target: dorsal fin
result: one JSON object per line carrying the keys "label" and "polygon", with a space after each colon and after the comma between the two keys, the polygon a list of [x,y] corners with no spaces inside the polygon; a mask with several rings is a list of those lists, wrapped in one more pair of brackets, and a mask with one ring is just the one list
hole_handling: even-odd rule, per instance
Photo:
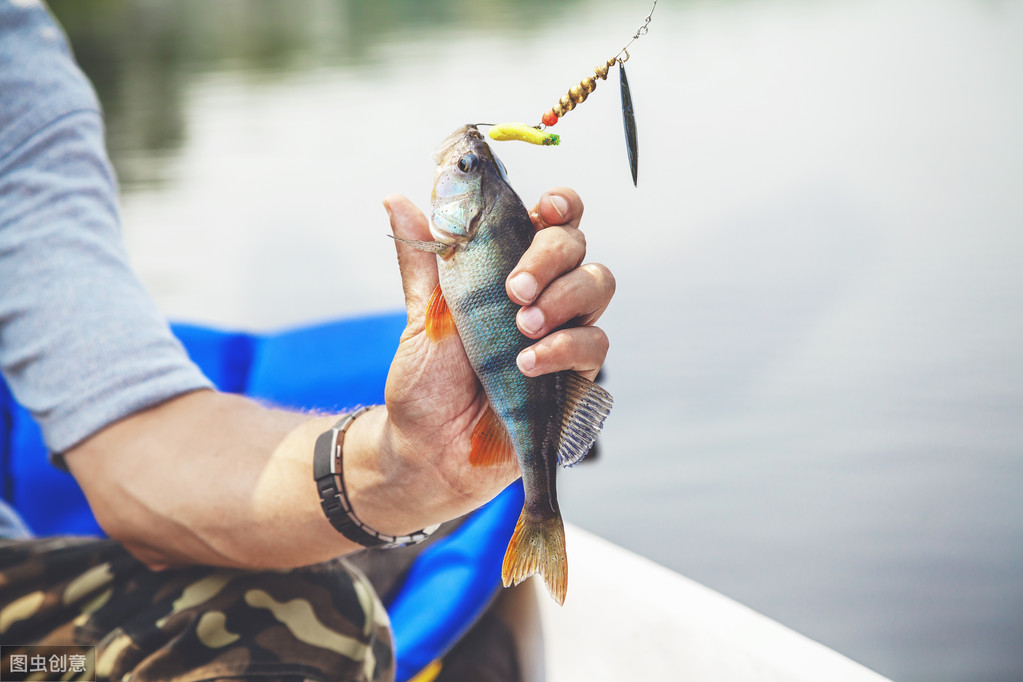
{"label": "dorsal fin", "polygon": [[558,446],[558,463],[566,468],[573,465],[583,458],[596,439],[613,404],[613,398],[605,389],[572,371],[563,371],[557,376],[566,383],[564,392],[566,403],[562,416],[561,431]]}

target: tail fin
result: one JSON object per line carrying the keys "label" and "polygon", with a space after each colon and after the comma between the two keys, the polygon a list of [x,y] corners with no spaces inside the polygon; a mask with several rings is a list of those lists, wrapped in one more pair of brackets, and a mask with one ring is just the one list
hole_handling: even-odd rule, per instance
{"label": "tail fin", "polygon": [[562,606],[567,593],[568,569],[564,527],[560,513],[545,519],[540,519],[523,508],[505,554],[502,570],[503,583],[505,587],[522,582],[526,578],[535,573],[541,574],[549,593]]}

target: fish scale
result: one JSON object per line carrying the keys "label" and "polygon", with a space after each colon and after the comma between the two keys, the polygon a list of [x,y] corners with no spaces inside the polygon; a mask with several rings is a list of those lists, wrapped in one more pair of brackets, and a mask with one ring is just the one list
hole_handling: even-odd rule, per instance
{"label": "fish scale", "polygon": [[[504,321],[515,316],[518,308],[506,293],[499,250],[491,248],[495,241],[493,233],[487,231],[477,236],[459,256],[460,268],[440,267],[441,285],[470,362],[495,410],[502,419],[518,451],[528,449],[533,427],[527,407],[530,396],[527,378],[518,370],[516,359],[519,352],[533,343],[513,325],[509,326]],[[529,244],[533,231],[532,225],[524,208],[522,214],[516,222],[514,240],[521,244],[521,252],[517,252],[516,260]]]}

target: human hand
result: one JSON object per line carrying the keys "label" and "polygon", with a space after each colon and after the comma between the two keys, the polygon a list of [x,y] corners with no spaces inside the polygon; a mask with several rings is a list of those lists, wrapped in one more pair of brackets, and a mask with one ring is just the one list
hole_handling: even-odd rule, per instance
{"label": "human hand", "polygon": [[574,370],[591,380],[595,378],[607,354],[608,340],[605,333],[594,325],[608,305],[615,290],[615,279],[606,266],[594,263],[582,263],[586,249],[585,236],[578,226],[583,212],[583,202],[572,189],[558,187],[544,195],[529,215],[537,232],[529,248],[509,275],[506,288],[511,300],[524,306],[517,315],[517,324],[522,334],[539,341],[519,354],[518,363],[520,370],[529,377],[569,369]]}
{"label": "human hand", "polygon": [[[493,497],[521,474],[516,463],[479,469],[469,464],[470,434],[488,403],[457,335],[433,342],[425,335],[425,309],[438,280],[436,256],[395,240],[409,320],[391,366],[385,391],[387,410],[375,410],[352,424],[365,431],[376,430],[377,463],[413,505],[394,505],[396,489],[378,496],[366,491],[352,504],[367,523],[383,532],[401,534],[469,512]],[[522,306],[516,320],[523,334],[538,341],[518,355],[519,370],[530,376],[572,369],[591,379],[595,377],[608,351],[608,339],[595,324],[614,294],[615,280],[605,265],[582,264],[587,246],[578,225],[584,208],[576,192],[564,187],[547,192],[529,214],[538,232],[531,245],[510,274],[505,287],[511,299]],[[406,240],[431,240],[426,217],[406,198],[392,195],[385,200],[394,236]]]}
{"label": "human hand", "polygon": [[[65,458],[105,530],[151,567],[203,564],[249,568],[305,566],[358,548],[328,523],[310,481],[310,459],[316,439],[336,421],[337,415],[314,416],[266,407],[242,397],[204,390],[184,394],[115,422],[65,453]],[[471,430],[489,404],[456,335],[434,343],[424,333],[426,303],[438,281],[436,257],[396,241],[409,319],[391,367],[386,388],[386,406],[372,410],[352,422],[344,441],[344,476],[351,504],[365,524],[386,534],[401,535],[468,513],[493,497],[520,474],[515,462],[498,467],[474,468],[469,462]],[[608,351],[605,334],[593,326],[613,295],[614,279],[603,265],[582,265],[586,243],[578,227],[583,205],[573,191],[559,188],[545,195],[531,213],[538,234],[508,279],[509,296],[521,305],[519,328],[537,342],[520,356],[520,365],[528,375],[571,369],[594,377]],[[387,199],[394,236],[406,239],[430,239],[426,218],[406,198]]]}

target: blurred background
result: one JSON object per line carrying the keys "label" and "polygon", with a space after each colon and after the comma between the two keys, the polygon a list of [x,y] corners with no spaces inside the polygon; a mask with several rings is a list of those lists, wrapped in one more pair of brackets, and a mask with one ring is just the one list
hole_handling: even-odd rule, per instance
{"label": "blurred background", "polygon": [[[590,259],[608,264],[618,277],[618,295],[602,322],[612,341],[605,382],[616,399],[597,464],[578,467],[559,479],[566,519],[704,583],[898,681],[1023,681],[1023,2],[1007,0],[660,0],[647,35],[634,45],[628,65],[640,134],[639,188],[631,187],[615,75],[557,125],[561,147],[494,144],[527,205],[558,183],[578,189],[586,203]],[[351,0],[52,0],[83,68],[94,81],[107,115],[109,147],[122,184],[125,236],[137,269],[167,315],[175,320],[262,331],[357,314],[401,309],[401,289],[381,198],[398,191],[428,209],[435,144],[466,121],[537,121],[564,91],[625,44],[649,12],[649,1]]]}

